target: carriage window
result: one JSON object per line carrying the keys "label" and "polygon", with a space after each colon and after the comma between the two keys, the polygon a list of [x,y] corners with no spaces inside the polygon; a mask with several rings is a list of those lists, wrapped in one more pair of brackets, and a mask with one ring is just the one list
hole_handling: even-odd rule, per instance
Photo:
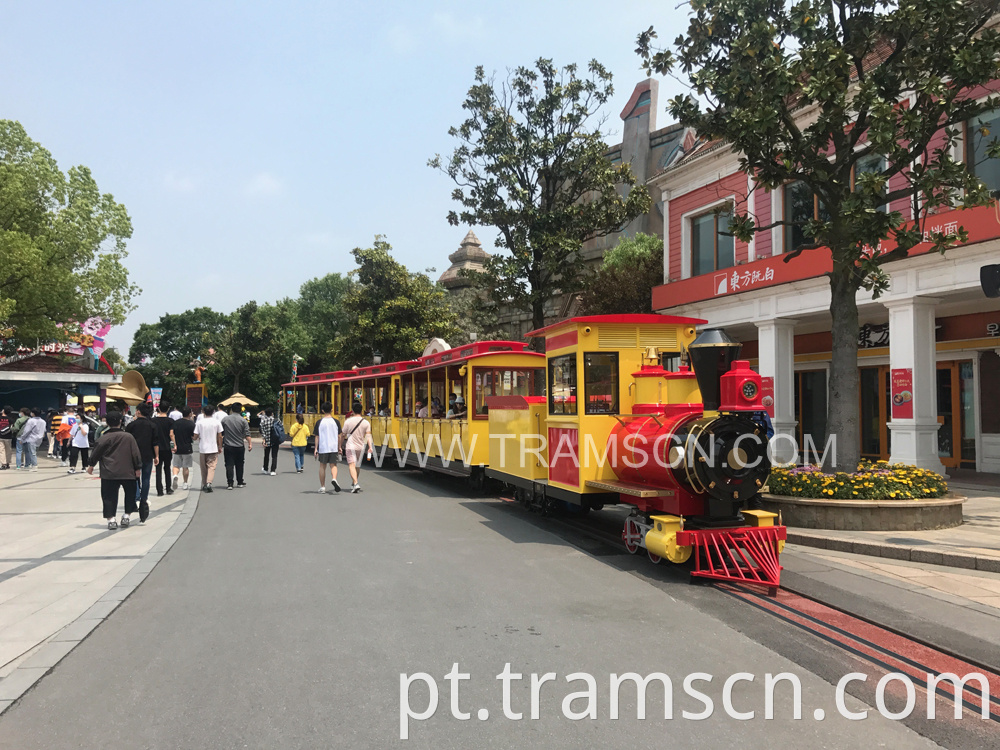
{"label": "carriage window", "polygon": [[494,395],[493,383],[494,381],[494,371],[490,369],[478,368],[474,368],[474,416],[484,416],[488,414],[488,409],[486,405],[486,397]]}
{"label": "carriage window", "polygon": [[586,414],[617,414],[619,410],[618,405],[618,353],[584,353],[584,378],[585,382]]}
{"label": "carriage window", "polygon": [[345,383],[340,386],[340,409],[339,413],[346,415],[351,413],[351,400],[353,384]]}
{"label": "carriage window", "polygon": [[677,353],[663,353],[661,356],[661,367],[668,372],[679,372],[679,368],[681,363],[681,355]]}
{"label": "carriage window", "polygon": [[549,414],[560,414],[573,415],[577,414],[576,391],[577,387],[576,354],[572,354],[551,358],[549,362]]}
{"label": "carriage window", "polygon": [[402,377],[402,387],[403,399],[402,416],[407,417],[412,416],[413,412],[412,408],[413,404],[413,385],[412,376],[407,375]]}

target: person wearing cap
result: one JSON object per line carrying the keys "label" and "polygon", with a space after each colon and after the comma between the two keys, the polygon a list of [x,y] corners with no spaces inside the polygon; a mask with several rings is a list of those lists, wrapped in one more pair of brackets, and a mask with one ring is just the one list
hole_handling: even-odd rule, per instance
{"label": "person wearing cap", "polygon": [[418,400],[415,405],[416,409],[416,418],[429,418],[429,413],[428,408],[423,402]]}
{"label": "person wearing cap", "polygon": [[460,396],[458,396],[447,412],[447,418],[451,419],[458,418],[464,418],[466,415],[466,411],[464,399]]}

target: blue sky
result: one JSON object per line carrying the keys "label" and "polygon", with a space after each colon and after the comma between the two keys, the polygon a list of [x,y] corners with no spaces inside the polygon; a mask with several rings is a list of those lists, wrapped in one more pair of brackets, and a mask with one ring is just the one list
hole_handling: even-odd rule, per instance
{"label": "blue sky", "polygon": [[[663,2],[366,2],[36,2],[8,4],[0,34],[0,118],[20,120],[31,136],[51,151],[64,170],[77,163],[90,166],[100,187],[126,205],[135,224],[128,263],[134,281],[143,289],[136,311],[108,339],[126,354],[138,324],[203,304],[228,313],[250,298],[263,302],[296,295],[300,284],[311,277],[354,268],[349,251],[384,233],[399,259],[413,270],[444,269],[467,229],[448,226],[451,181],[426,166],[428,157],[452,150],[447,128],[462,121],[461,104],[478,64],[498,74],[546,55],[560,64],[598,59],[615,74],[616,94],[607,111],[609,132],[620,133],[619,114],[636,83],[645,77],[634,51],[636,33],[653,24],[668,41],[686,26],[685,12]],[[663,107],[677,85],[661,82],[659,127],[668,123]],[[487,250],[492,250],[493,231],[475,228]]]}

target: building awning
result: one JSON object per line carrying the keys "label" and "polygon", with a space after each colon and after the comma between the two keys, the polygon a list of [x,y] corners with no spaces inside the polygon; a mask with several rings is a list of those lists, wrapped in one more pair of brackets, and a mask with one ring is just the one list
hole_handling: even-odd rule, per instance
{"label": "building awning", "polygon": [[38,384],[51,387],[71,389],[75,386],[83,384],[106,386],[116,382],[116,377],[110,374],[98,372],[68,361],[61,357],[46,355],[42,353],[35,353],[22,358],[13,360],[0,365],[0,381],[13,381]]}

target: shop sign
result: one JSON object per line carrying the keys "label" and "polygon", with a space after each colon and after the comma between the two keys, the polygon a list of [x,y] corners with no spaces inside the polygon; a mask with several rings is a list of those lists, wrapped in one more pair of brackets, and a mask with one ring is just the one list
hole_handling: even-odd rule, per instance
{"label": "shop sign", "polygon": [[889,346],[889,323],[885,324],[865,324],[859,329],[858,346],[861,349],[876,348]]}
{"label": "shop sign", "polygon": [[987,336],[992,337],[1000,337],[1000,323],[988,323],[986,327],[987,331]]}
{"label": "shop sign", "polygon": [[774,378],[770,376],[761,377],[761,400],[766,412],[771,419],[775,418],[774,399]]}
{"label": "shop sign", "polygon": [[892,419],[913,419],[913,373],[912,368],[891,369],[891,406]]}

